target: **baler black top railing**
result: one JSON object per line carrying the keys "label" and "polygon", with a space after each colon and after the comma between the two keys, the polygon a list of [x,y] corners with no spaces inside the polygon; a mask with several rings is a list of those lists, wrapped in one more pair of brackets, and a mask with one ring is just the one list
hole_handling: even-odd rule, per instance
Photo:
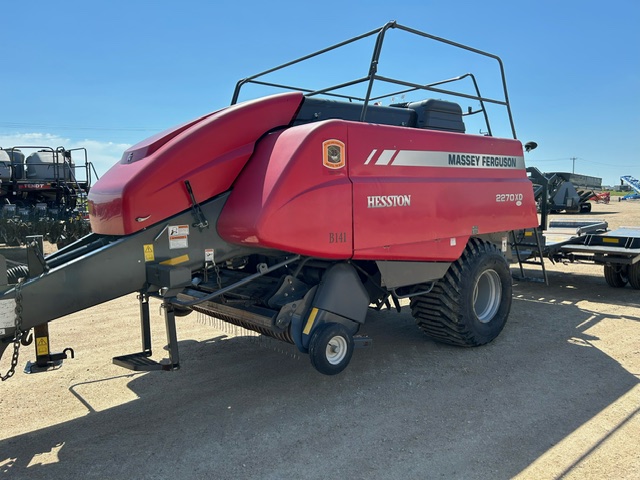
{"label": "baler black top railing", "polygon": [[[230,105],[237,104],[242,87],[248,84],[253,84],[288,90],[302,91],[307,96],[322,95],[345,99],[351,102],[362,102],[361,121],[365,121],[368,107],[370,103],[413,91],[422,90],[479,101],[480,105],[478,110],[469,110],[465,115],[476,114],[482,111],[489,135],[492,135],[485,103],[505,106],[513,138],[517,138],[509,100],[504,69],[502,60],[496,55],[433,35],[401,25],[394,21],[390,21],[382,27],[363,34],[248,77],[237,82]],[[389,29],[397,29],[480,55],[494,60],[498,62],[502,84],[503,99],[485,97],[481,94],[474,74],[468,73],[448,79],[428,84],[420,84],[409,82],[386,76],[377,75],[385,34]],[[350,81],[315,90],[279,83],[267,81],[261,78],[275,72],[327,53],[377,34],[368,73],[366,76]],[[471,80],[476,95],[470,94],[459,91],[437,88],[441,85],[461,81],[467,78]],[[378,96],[372,96],[373,86],[376,81],[388,84],[400,85],[409,88]],[[337,92],[342,89],[367,82],[366,93],[364,97]]]}

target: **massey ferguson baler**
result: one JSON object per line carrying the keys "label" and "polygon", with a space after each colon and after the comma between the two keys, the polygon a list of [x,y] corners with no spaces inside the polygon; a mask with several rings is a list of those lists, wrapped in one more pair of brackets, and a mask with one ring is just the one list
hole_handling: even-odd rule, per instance
{"label": "massey ferguson baler", "polygon": [[[522,145],[515,137],[500,58],[390,22],[381,28],[239,82],[230,106],[136,144],[95,185],[88,196],[92,234],[44,259],[31,245],[28,268],[8,269],[8,284],[0,301],[1,352],[13,343],[13,371],[19,347],[30,329],[40,330],[51,320],[138,291],[142,329],[142,352],[116,357],[113,362],[134,370],[171,369],[179,367],[175,320],[193,310],[295,345],[322,374],[337,374],[348,365],[369,308],[397,306],[406,298],[419,327],[434,340],[462,346],[477,346],[492,341],[503,328],[510,312],[512,284],[508,261],[510,231],[538,226],[533,190],[526,173]],[[392,28],[496,60],[502,77],[503,99],[483,98],[472,74],[425,85],[381,77],[376,73],[385,34]],[[263,80],[264,75],[373,35],[376,43],[367,77],[321,90],[297,89]],[[162,365],[150,359],[149,298],[161,298],[166,318],[170,362]],[[487,114],[486,103],[506,107],[514,139],[493,137]],[[291,90],[238,104],[240,88],[251,83]],[[465,116],[481,113],[486,121],[487,134],[465,134]],[[480,107],[464,113],[458,102],[424,98],[427,93],[476,101]],[[457,93],[443,87],[470,79],[475,93]],[[374,82],[400,86],[402,90],[374,97]],[[415,95],[417,100],[383,106],[382,100],[400,95]],[[367,93],[361,98],[339,92],[360,83]]]}

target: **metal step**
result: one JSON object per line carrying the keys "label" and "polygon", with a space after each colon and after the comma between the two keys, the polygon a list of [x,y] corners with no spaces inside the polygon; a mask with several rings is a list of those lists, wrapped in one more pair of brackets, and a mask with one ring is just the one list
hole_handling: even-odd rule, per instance
{"label": "metal step", "polygon": [[[515,231],[511,231],[512,239],[511,247],[515,250],[520,270],[520,276],[514,275],[514,278],[531,281],[539,281],[549,285],[548,278],[544,262],[544,256],[542,240],[542,236],[538,228],[525,230],[524,235],[519,242]],[[542,275],[542,279],[536,279],[525,276],[523,266],[525,264],[537,265],[541,267]],[[523,240],[528,237],[536,241],[534,243]],[[519,250],[519,247],[524,247],[528,250],[523,251]]]}
{"label": "metal step", "polygon": [[149,358],[152,352],[148,352],[142,352],[114,357],[112,362],[116,365],[135,371],[154,371],[159,370],[170,371],[179,368],[179,365],[163,364]]}

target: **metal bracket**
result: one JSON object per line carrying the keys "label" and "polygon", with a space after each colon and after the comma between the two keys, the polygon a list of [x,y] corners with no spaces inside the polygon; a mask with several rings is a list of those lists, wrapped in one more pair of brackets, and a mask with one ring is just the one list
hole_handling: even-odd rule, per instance
{"label": "metal bracket", "polygon": [[199,204],[197,203],[189,180],[185,180],[184,183],[190,198],[192,205],[192,211],[195,221],[193,227],[200,229],[208,228],[209,224],[201,209]]}
{"label": "metal bracket", "polygon": [[43,237],[41,234],[36,236],[28,236],[27,239],[28,243],[27,250],[27,262],[29,273],[29,278],[34,278],[48,271],[49,267],[44,257],[43,250],[44,252]]}
{"label": "metal bracket", "polygon": [[263,268],[259,267],[257,273],[250,275],[239,281],[205,296],[196,299],[191,301],[183,301],[176,299],[171,299],[170,302],[175,305],[182,306],[192,306],[211,300],[228,292],[253,281],[257,278],[265,275],[280,268],[284,267],[299,260],[301,256],[300,255],[296,255],[284,261],[267,268]]}

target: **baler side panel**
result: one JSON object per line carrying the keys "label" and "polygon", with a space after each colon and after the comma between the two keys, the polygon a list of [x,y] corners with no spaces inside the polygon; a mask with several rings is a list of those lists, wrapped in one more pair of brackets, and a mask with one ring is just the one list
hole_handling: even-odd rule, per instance
{"label": "baler side panel", "polygon": [[114,235],[127,235],[159,222],[190,207],[191,201],[184,184],[186,180],[190,182],[197,202],[203,202],[229,189],[251,155],[257,140],[268,131],[291,122],[302,101],[302,93],[294,92],[264,98],[232,106],[205,117],[183,129],[177,134],[173,131],[167,134],[168,139],[163,143],[162,139],[141,143],[125,152],[122,161],[115,165],[94,185],[89,196],[90,214],[92,229],[95,233]]}
{"label": "baler side panel", "polygon": [[538,222],[532,188],[525,172],[522,147],[519,141],[456,133],[351,123],[349,127],[348,166],[354,190],[354,259],[452,261],[459,258],[470,236],[536,226]]}
{"label": "baler side panel", "polygon": [[323,162],[323,143],[328,140],[336,140],[346,144],[347,130],[344,122],[338,123],[332,121],[294,127],[271,134],[261,142],[239,178],[219,219],[217,227],[222,238],[229,242],[250,246],[258,246],[312,256],[335,259],[351,258],[353,249],[352,222],[352,187],[346,168],[327,168]]}

